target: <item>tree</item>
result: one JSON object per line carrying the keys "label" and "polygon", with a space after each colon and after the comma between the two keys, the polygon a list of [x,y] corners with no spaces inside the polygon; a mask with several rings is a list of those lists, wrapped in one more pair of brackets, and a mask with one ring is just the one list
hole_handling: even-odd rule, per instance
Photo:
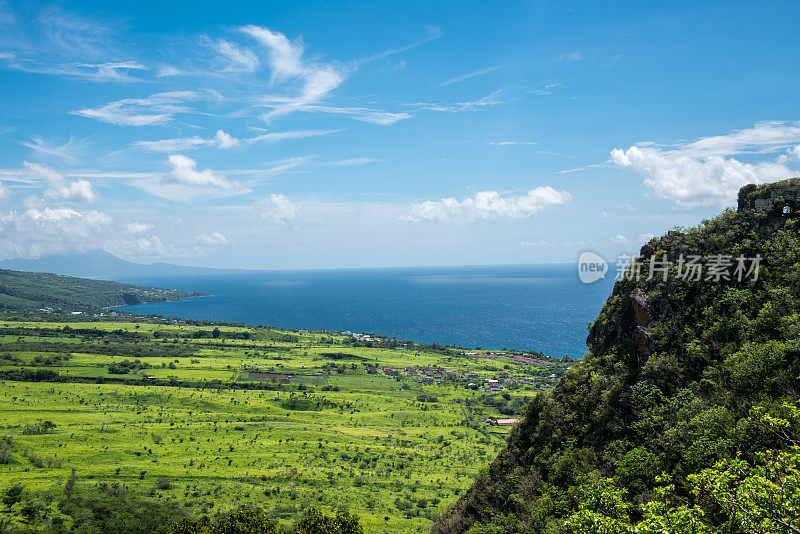
{"label": "tree", "polygon": [[286,529],[270,519],[265,512],[258,509],[251,509],[243,508],[238,510],[222,514],[212,519],[204,518],[197,520],[184,519],[173,526],[169,534],[363,534],[363,529],[360,524],[358,516],[345,511],[339,511],[333,516],[328,516],[313,508],[308,509],[306,513],[294,527]]}
{"label": "tree", "polygon": [[738,457],[720,460],[712,467],[687,476],[685,482],[695,503],[690,505],[682,502],[676,497],[675,486],[664,476],[657,478],[656,498],[647,503],[640,512],[643,519],[635,524],[631,519],[632,511],[626,503],[627,491],[614,485],[613,479],[604,479],[581,486],[579,490],[581,504],[579,510],[568,518],[565,524],[568,530],[577,534],[654,534],[658,533],[715,534],[741,533],[800,534],[800,444],[792,432],[792,422],[800,418],[800,404],[782,406],[789,415],[786,419],[772,416],[759,406],[751,410],[750,419],[765,425],[791,446],[783,451],[768,450],[756,455],[751,463]]}

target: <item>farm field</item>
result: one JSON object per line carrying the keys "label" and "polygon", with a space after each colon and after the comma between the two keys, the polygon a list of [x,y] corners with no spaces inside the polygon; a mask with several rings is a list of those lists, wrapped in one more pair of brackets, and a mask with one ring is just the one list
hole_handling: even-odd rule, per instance
{"label": "farm field", "polygon": [[514,419],[537,390],[548,389],[570,364],[532,354],[501,354],[413,344],[373,336],[367,341],[335,334],[224,326],[203,326],[149,322],[0,322],[0,494],[19,487],[20,495],[0,512],[0,525],[80,527],[81,515],[66,513],[70,499],[131,495],[190,516],[212,515],[244,505],[261,507],[288,523],[309,506],[328,511],[346,509],[359,515],[366,532],[425,532],[433,519],[463,492],[503,446],[510,427],[485,423],[486,418]]}

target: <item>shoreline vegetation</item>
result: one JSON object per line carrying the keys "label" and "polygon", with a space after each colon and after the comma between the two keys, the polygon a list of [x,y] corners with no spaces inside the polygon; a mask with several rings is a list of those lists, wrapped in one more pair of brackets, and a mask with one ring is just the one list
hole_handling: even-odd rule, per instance
{"label": "shoreline vegetation", "polygon": [[206,296],[202,293],[152,287],[145,287],[128,284],[45,273],[14,271],[0,269],[0,312],[13,312],[44,315],[53,314],[89,315],[101,312],[105,307],[184,300],[193,297]]}

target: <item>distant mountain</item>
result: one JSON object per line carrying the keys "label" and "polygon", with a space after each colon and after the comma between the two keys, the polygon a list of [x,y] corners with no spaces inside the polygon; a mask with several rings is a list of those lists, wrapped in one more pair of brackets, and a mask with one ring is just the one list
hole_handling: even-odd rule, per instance
{"label": "distant mountain", "polygon": [[204,295],[199,293],[144,287],[114,282],[72,277],[46,273],[37,273],[8,270],[0,270],[0,311],[28,312],[45,311],[59,313],[86,312],[96,312],[105,307],[180,300]]}
{"label": "distant mountain", "polygon": [[55,274],[96,279],[113,279],[130,276],[142,276],[176,274],[198,274],[230,272],[224,270],[195,267],[181,266],[164,263],[142,264],[121,259],[103,250],[96,250],[91,252],[60,255],[49,255],[34,259],[17,258],[0,261],[0,268],[9,270]]}

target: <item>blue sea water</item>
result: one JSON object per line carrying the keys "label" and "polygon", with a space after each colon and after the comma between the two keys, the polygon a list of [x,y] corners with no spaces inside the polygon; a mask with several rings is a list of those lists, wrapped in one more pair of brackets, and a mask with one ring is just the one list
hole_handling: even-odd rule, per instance
{"label": "blue sea water", "polygon": [[124,308],[132,312],[183,318],[270,325],[280,327],[379,333],[407,340],[497,349],[510,348],[541,351],[550,356],[582,356],[586,351],[587,324],[595,318],[612,289],[612,277],[587,285],[579,282],[574,264],[543,265],[438,267],[273,271],[133,277],[118,280],[130,283],[206,293],[210,296],[178,302],[129,306]]}

